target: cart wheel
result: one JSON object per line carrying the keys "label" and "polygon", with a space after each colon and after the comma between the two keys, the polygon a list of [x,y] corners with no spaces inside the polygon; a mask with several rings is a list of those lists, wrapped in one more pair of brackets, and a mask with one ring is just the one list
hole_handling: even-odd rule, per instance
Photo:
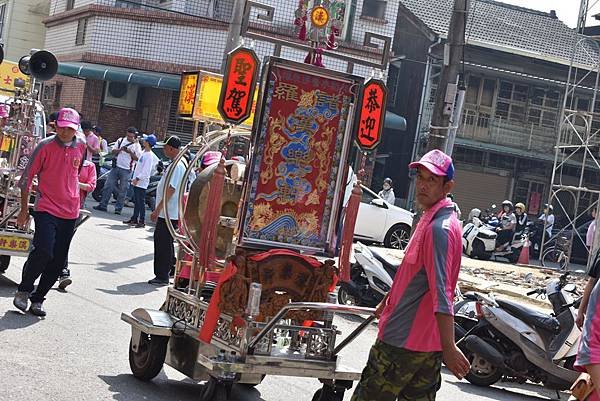
{"label": "cart wheel", "polygon": [[0,273],[3,273],[8,269],[10,262],[11,257],[7,255],[0,255]]}
{"label": "cart wheel", "polygon": [[165,360],[167,346],[169,338],[162,336],[151,335],[142,332],[137,352],[132,349],[132,342],[130,339],[129,352],[129,360],[130,368],[134,376],[139,379],[145,381],[149,381],[158,375],[161,370]]}
{"label": "cart wheel", "polygon": [[200,400],[201,401],[228,401],[231,390],[232,384],[230,383],[222,382],[216,379],[211,377],[204,385]]}
{"label": "cart wheel", "polygon": [[343,401],[345,389],[339,388],[333,389],[332,387],[323,385],[323,387],[316,391],[311,401]]}

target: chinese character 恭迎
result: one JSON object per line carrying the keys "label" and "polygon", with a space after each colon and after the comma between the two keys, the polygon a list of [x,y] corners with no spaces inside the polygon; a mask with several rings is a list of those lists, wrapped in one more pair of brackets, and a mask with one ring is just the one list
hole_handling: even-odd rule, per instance
{"label": "chinese character \u606d\u8fce", "polygon": [[377,90],[372,88],[369,92],[369,94],[365,108],[371,113],[375,110],[380,108],[380,106],[377,101]]}
{"label": "chinese character \u606d\u8fce", "polygon": [[361,138],[364,138],[369,140],[370,141],[374,141],[376,138],[372,136],[371,132],[375,127],[376,120],[374,118],[368,117],[366,119],[361,122],[365,125],[361,127],[360,132]]}

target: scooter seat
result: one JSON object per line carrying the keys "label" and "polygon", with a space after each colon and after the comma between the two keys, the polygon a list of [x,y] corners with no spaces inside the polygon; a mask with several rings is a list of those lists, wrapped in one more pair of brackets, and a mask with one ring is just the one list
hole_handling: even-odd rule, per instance
{"label": "scooter seat", "polygon": [[400,263],[397,261],[390,258],[386,255],[372,247],[369,248],[373,255],[377,260],[381,262],[384,268],[393,279],[395,276],[397,270]]}
{"label": "scooter seat", "polygon": [[560,323],[555,317],[523,306],[515,302],[504,300],[499,300],[498,298],[497,302],[501,307],[514,316],[535,327],[546,330],[552,333],[558,333],[560,330]]}

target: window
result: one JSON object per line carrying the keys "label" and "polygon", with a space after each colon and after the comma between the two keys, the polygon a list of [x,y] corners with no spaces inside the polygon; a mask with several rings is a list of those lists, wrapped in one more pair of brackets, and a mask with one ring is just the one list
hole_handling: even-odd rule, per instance
{"label": "window", "polygon": [[551,89],[539,87],[531,88],[529,100],[529,107],[528,111],[527,122],[531,124],[550,128],[554,128],[556,124],[556,119],[558,112],[558,108],[560,96],[559,92]]}
{"label": "window", "polygon": [[66,11],[72,10],[74,7],[75,0],[67,0],[66,5]]}
{"label": "window", "polygon": [[362,8],[361,16],[364,16],[374,18],[381,20],[385,20],[385,14],[387,5],[387,1],[383,0],[364,0]]}
{"label": "window", "polygon": [[115,3],[115,7],[120,8],[140,8],[141,6],[141,1],[139,0],[131,1],[133,0],[116,0]]}
{"label": "window", "polygon": [[78,23],[76,35],[76,39],[75,44],[78,45],[83,45],[85,42],[85,38],[88,18],[78,19]]}
{"label": "window", "polygon": [[529,91],[529,87],[526,85],[513,83],[506,81],[501,81],[498,93],[498,100],[496,104],[496,110],[495,115],[500,118],[509,120],[516,123],[523,123],[526,119],[526,108]]}
{"label": "window", "polygon": [[6,6],[6,4],[2,4],[1,6],[0,4],[0,39],[4,39],[3,34],[5,22]]}

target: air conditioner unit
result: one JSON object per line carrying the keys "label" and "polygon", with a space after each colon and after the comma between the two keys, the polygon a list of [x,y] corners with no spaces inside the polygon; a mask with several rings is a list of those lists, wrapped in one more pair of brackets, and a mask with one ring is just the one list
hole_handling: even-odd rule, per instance
{"label": "air conditioner unit", "polygon": [[136,109],[137,104],[138,86],[120,82],[107,82],[105,89],[103,102],[104,104],[118,107],[132,109]]}

